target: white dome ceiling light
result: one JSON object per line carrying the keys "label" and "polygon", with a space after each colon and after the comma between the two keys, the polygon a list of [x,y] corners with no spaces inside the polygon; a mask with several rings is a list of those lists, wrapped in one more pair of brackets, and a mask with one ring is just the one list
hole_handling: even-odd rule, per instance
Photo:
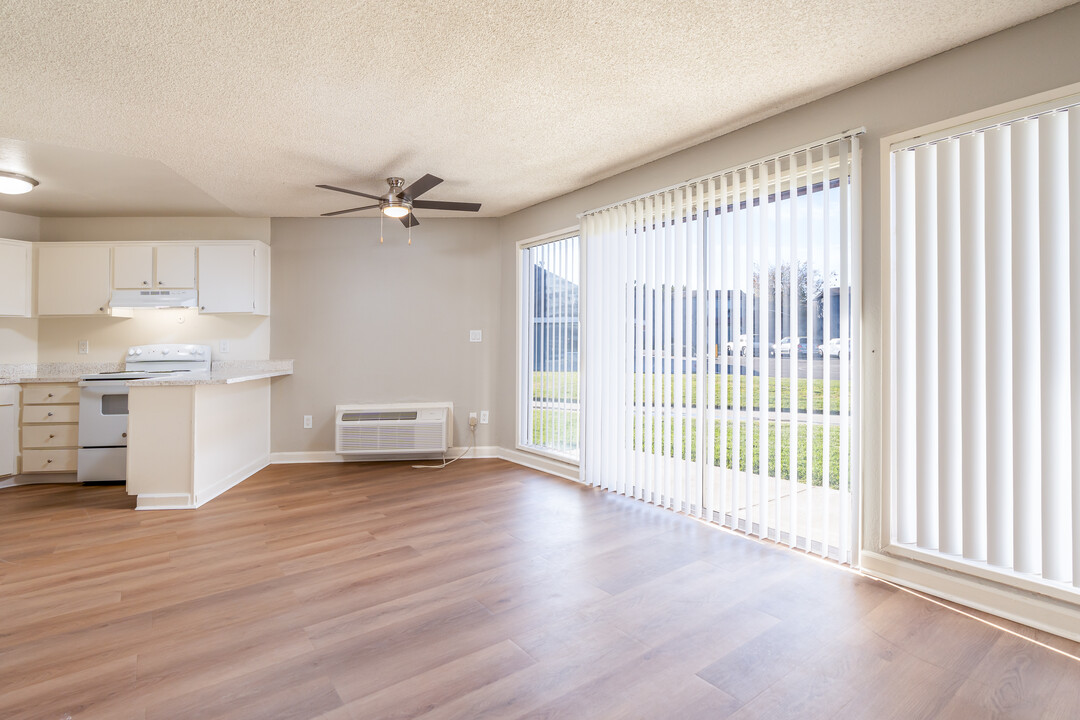
{"label": "white dome ceiling light", "polygon": [[4,171],[0,171],[0,194],[16,195],[28,193],[39,184],[38,181],[28,176],[17,173]]}

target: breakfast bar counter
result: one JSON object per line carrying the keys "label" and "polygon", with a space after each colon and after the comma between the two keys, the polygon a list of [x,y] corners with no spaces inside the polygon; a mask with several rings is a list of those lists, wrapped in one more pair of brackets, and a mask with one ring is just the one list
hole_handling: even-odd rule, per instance
{"label": "breakfast bar counter", "polygon": [[137,496],[137,509],[192,509],[203,505],[268,465],[270,452],[270,385],[272,378],[292,374],[292,360],[272,360],[230,364],[216,364],[211,372],[176,377],[129,380],[128,452],[127,457],[127,492]]}

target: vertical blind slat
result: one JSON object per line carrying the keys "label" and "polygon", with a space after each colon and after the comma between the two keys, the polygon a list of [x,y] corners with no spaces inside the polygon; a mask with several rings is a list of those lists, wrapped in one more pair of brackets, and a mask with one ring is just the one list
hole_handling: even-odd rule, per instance
{"label": "vertical blind slat", "polygon": [[983,134],[972,134],[960,138],[960,176],[959,180],[961,301],[961,351],[965,353],[961,384],[962,411],[962,456],[961,460],[963,511],[962,521],[963,555],[968,560],[985,561],[987,556],[987,467],[986,392],[987,388],[986,361],[986,326],[985,185],[984,140]]}
{"label": "vertical blind slat", "polygon": [[938,422],[940,448],[938,458],[938,534],[939,550],[957,556],[962,553],[962,396],[962,356],[960,316],[961,308],[959,166],[960,162],[959,141],[952,140],[939,144],[937,158],[937,243],[938,355],[935,359],[939,367],[938,388]]}
{"label": "vertical blind slat", "polygon": [[917,513],[916,531],[918,547],[938,549],[938,361],[937,242],[937,182],[936,145],[926,145],[915,150],[916,195],[915,200],[916,242],[915,263],[916,375],[916,487]]}
{"label": "vertical blind slat", "polygon": [[1034,574],[1041,570],[1041,504],[1040,427],[1041,423],[1039,377],[1040,358],[1039,303],[1038,121],[1033,119],[1013,123],[1011,143],[1013,224],[1012,243],[1012,300],[1013,328],[1022,330],[1021,342],[1012,341],[1013,365],[1012,381],[1014,418],[1013,441],[1013,496],[1014,570]]}
{"label": "vertical blind slat", "polygon": [[915,297],[915,157],[912,152],[894,154],[894,226],[895,248],[893,293],[896,297],[893,339],[893,364],[897,385],[907,389],[895,396],[895,453],[897,470],[895,493],[895,532],[897,543],[915,543],[917,536],[916,519],[915,410],[912,394],[916,391],[915,370],[917,353],[915,332],[916,326],[914,307],[907,301]]}
{"label": "vertical blind slat", "polygon": [[1069,270],[1068,155],[1068,116],[1064,113],[1055,113],[1038,118],[1038,138],[1040,258],[1041,371],[1037,374],[1041,385],[1041,457],[1042,575],[1049,580],[1067,582],[1072,580],[1072,549],[1069,514],[1072,499],[1071,484],[1062,480],[1071,476],[1069,397],[1072,391],[1069,369],[1069,345],[1062,340],[1069,335],[1070,313]]}
{"label": "vertical blind slat", "polygon": [[987,561],[994,566],[1011,567],[1013,558],[1012,454],[1012,347],[1011,198],[1010,127],[1002,126],[985,133],[985,192],[985,235],[987,343],[987,487]]}

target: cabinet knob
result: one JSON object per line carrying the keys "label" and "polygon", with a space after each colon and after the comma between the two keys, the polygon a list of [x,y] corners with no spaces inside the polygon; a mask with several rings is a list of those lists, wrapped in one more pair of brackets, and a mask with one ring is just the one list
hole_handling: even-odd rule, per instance
{"label": "cabinet knob", "polygon": [[46,461],[47,463],[51,463],[54,461],[51,459],[47,459]]}
{"label": "cabinet knob", "polygon": [[47,437],[50,439],[54,439],[55,437],[55,435],[53,434],[51,434]]}
{"label": "cabinet knob", "polygon": [[104,312],[105,310],[105,308],[103,307],[99,307],[99,311]]}
{"label": "cabinet knob", "polygon": [[200,310],[205,311],[205,306],[200,306]]}
{"label": "cabinet knob", "polygon": [[49,393],[48,392],[47,397],[52,398],[54,396],[53,393]]}
{"label": "cabinet knob", "polygon": [[163,285],[164,283],[163,281],[159,280],[158,283],[158,285]]}
{"label": "cabinet knob", "polygon": [[125,431],[123,434],[122,432],[122,437],[126,438],[127,437],[127,433]]}
{"label": "cabinet knob", "polygon": [[49,417],[53,416],[53,412],[48,412],[47,415]]}

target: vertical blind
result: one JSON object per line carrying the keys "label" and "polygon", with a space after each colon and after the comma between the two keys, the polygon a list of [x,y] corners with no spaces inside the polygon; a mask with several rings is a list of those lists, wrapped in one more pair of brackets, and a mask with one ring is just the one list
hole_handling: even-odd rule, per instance
{"label": "vertical blind", "polygon": [[930,142],[918,141],[892,147],[892,361],[895,372],[892,402],[896,410],[893,443],[894,542],[944,557],[957,556],[1004,573],[1080,587],[1080,462],[1076,457],[1079,406],[1073,385],[1080,376],[1080,319],[1075,292],[1080,286],[1080,254],[1069,249],[1080,237],[1080,109],[1059,107],[1033,114],[1028,111]]}
{"label": "vertical blind", "polygon": [[521,349],[523,353],[519,427],[521,431],[520,444],[571,458],[577,457],[579,442],[579,288],[580,244],[577,236],[546,242],[526,248],[521,252],[521,300],[523,337]]}
{"label": "vertical blind", "polygon": [[859,137],[847,134],[583,215],[582,220],[586,283],[583,479],[590,484],[850,563],[855,533],[857,382],[858,311]]}

